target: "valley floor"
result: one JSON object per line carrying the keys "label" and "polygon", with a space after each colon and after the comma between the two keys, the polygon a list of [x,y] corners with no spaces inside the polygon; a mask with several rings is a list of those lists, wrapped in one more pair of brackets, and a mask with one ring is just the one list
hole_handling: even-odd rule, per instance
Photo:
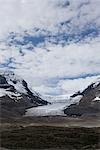
{"label": "valley floor", "polygon": [[30,126],[48,126],[63,127],[84,127],[89,128],[96,127],[100,127],[100,117],[95,117],[97,116],[91,117],[74,117],[58,116],[40,116],[36,117],[37,116],[33,117],[23,117],[10,120],[1,120],[0,127],[1,129],[12,126],[21,126],[25,127]]}
{"label": "valley floor", "polygon": [[25,150],[42,149],[49,150],[47,149],[52,149],[57,150],[55,149],[78,150],[76,149],[83,150],[81,149],[95,150],[100,149],[100,119],[98,118],[72,118],[57,116],[55,116],[50,117],[25,117],[11,121],[13,123],[4,121],[0,124],[1,143],[1,147],[2,147],[0,150],[3,150],[3,148],[11,149],[16,150]]}

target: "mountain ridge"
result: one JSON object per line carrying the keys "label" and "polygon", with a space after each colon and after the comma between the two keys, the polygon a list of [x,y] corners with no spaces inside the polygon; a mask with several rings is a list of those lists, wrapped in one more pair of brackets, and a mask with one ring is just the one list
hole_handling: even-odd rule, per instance
{"label": "mountain ridge", "polygon": [[78,103],[71,104],[69,107],[64,110],[64,113],[69,116],[89,116],[87,115],[92,116],[90,115],[96,116],[100,116],[100,79],[96,80],[98,81],[92,83],[85,89],[81,92],[78,92],[71,96],[72,100],[73,98],[77,98],[78,96],[82,96],[81,97]]}
{"label": "mountain ridge", "polygon": [[1,114],[1,118],[4,117],[4,118],[9,117],[7,118],[17,117],[25,114],[26,109],[32,107],[40,106],[42,105],[46,105],[49,103],[38,96],[38,94],[34,92],[34,93],[29,89],[27,84],[26,81],[17,76],[12,72],[2,72],[0,75],[0,98]]}

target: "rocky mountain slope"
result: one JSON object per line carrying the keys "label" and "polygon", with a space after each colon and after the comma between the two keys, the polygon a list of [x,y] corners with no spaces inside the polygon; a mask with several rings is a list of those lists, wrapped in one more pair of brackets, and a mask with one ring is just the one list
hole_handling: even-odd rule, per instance
{"label": "rocky mountain slope", "polygon": [[[34,107],[39,106],[43,106],[48,104],[48,102],[42,99],[44,99],[45,98],[40,98],[39,94],[35,93],[37,92],[32,92],[25,80],[21,79],[20,77],[16,75],[12,72],[0,72],[0,103],[1,109],[0,114],[1,118],[6,118],[19,117],[25,114],[26,110],[32,110],[30,109],[31,107],[33,111],[32,114],[33,116],[34,112],[33,114],[34,110],[37,114],[39,110],[41,114],[41,110],[40,109],[36,112],[37,108],[36,110]],[[64,111],[64,113],[68,116],[83,116],[94,115],[99,116],[100,114],[100,80],[96,81],[98,82],[93,83],[86,88],[86,89],[81,92],[78,92],[73,95],[69,98],[68,97],[69,104],[67,105],[64,101],[64,105],[63,103],[64,106],[66,104],[66,106],[67,107],[63,106]],[[50,109],[51,107],[50,111],[53,111],[53,105],[49,105]],[[49,108],[45,106],[46,111],[46,113]],[[37,107],[42,109],[45,107]],[[61,105],[60,102],[59,105]]]}
{"label": "rocky mountain slope", "polygon": [[22,79],[14,74],[15,73],[9,72],[0,72],[0,104],[1,108],[0,115],[2,118],[8,118],[17,117],[24,114],[26,109],[32,107],[34,107],[42,105],[46,105],[48,102],[40,98],[38,94],[34,92],[34,93],[30,90],[25,80]]}
{"label": "rocky mountain slope", "polygon": [[90,115],[88,116],[93,115],[100,116],[100,82],[99,78],[97,82],[93,83],[90,85],[84,90],[82,91],[84,92],[78,92],[71,96],[71,99],[77,99],[79,96],[80,98],[79,102],[72,104],[67,108],[64,111],[64,113],[68,115],[69,116],[74,116],[72,115],[79,116],[85,116]]}

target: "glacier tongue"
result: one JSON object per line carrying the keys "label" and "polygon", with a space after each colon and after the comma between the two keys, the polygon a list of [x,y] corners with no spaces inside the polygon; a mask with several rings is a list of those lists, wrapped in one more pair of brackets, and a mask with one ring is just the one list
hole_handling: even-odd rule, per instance
{"label": "glacier tongue", "polygon": [[66,99],[64,95],[63,97],[58,97],[58,101],[57,98],[57,96],[55,100],[53,99],[54,100],[50,100],[50,98],[47,98],[51,101],[54,101],[50,104],[45,106],[41,106],[34,108],[27,109],[25,116],[65,116],[64,111],[62,111],[70,105],[76,103],[78,103],[82,97],[83,96],[78,96],[74,98],[71,98],[66,95]]}
{"label": "glacier tongue", "polygon": [[54,116],[58,115],[65,116],[64,112],[63,111],[64,107],[65,109],[66,103],[62,103],[58,102],[60,103],[53,103],[46,106],[41,106],[34,108],[27,109],[27,111],[25,115],[26,116]]}

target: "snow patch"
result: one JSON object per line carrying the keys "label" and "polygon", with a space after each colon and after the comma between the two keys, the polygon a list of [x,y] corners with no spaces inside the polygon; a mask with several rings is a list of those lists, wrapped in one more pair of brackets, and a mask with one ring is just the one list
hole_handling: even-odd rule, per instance
{"label": "snow patch", "polygon": [[80,96],[77,96],[73,98],[71,98],[71,104],[74,104],[79,103],[79,102],[83,96],[79,95]]}
{"label": "snow patch", "polygon": [[16,92],[16,93],[8,91],[8,90],[0,88],[0,97],[2,97],[8,95],[11,99],[15,99],[16,98],[18,100],[22,98],[21,95],[22,94],[20,94]]}
{"label": "snow patch", "polygon": [[93,101],[100,101],[100,97],[96,97]]}
{"label": "snow patch", "polygon": [[27,94],[27,90],[26,92],[25,88],[22,83],[23,79],[22,79],[18,76],[11,72],[5,72],[4,75],[6,77],[7,81],[10,85],[14,86],[16,90],[20,93],[22,93]]}
{"label": "snow patch", "polygon": [[95,84],[93,86],[94,88],[100,84],[100,77],[95,80]]}

